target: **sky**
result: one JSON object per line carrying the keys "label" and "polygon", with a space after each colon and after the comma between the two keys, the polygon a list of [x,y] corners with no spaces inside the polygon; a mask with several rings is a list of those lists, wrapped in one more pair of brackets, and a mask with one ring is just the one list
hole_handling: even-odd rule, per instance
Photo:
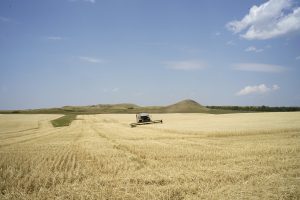
{"label": "sky", "polygon": [[192,99],[203,105],[233,105],[300,106],[300,0],[294,0],[169,0],[25,0],[0,0],[0,109],[28,109],[52,107],[59,107],[67,105],[88,105],[108,103],[134,103],[140,105],[168,105],[184,99]]}

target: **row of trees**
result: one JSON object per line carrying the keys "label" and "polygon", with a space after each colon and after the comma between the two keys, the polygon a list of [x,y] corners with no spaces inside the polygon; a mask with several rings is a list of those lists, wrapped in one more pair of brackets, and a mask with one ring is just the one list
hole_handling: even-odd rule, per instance
{"label": "row of trees", "polygon": [[226,110],[243,111],[252,112],[287,112],[296,111],[300,111],[300,107],[272,107],[266,106],[262,105],[264,106],[208,106],[206,107],[211,109]]}

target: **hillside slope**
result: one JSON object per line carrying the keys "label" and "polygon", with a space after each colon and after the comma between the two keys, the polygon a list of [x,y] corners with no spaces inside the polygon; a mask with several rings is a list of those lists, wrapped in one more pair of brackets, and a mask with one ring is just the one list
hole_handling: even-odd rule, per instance
{"label": "hillside slope", "polygon": [[164,112],[169,113],[200,113],[205,112],[205,113],[211,110],[203,106],[197,102],[193,100],[187,99],[171,105],[167,106],[163,108]]}

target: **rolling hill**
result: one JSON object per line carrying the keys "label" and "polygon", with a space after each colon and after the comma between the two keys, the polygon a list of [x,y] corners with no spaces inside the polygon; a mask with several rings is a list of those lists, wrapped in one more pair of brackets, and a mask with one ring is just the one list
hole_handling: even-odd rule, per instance
{"label": "rolling hill", "polygon": [[0,110],[0,113],[5,114],[19,114],[17,113],[24,114],[67,114],[65,115],[72,114],[105,114],[112,113],[110,114],[117,113],[124,114],[128,113],[128,114],[132,113],[133,114],[142,112],[155,113],[200,113],[221,114],[232,113],[247,112],[245,111],[222,109],[218,108],[216,109],[207,107],[202,105],[195,101],[190,99],[184,100],[171,105],[163,106],[145,106],[145,107],[130,103],[116,104],[100,104],[85,106],[64,106],[60,108],[45,108],[39,109],[17,110]]}
{"label": "rolling hill", "polygon": [[195,101],[188,99],[187,99],[168,106],[151,106],[143,107],[133,104],[125,103],[127,104],[101,104],[86,106],[66,106],[62,107],[63,110],[67,112],[79,112],[100,113],[137,113],[141,112],[162,113],[205,113],[209,112],[210,109],[207,108],[201,105]]}
{"label": "rolling hill", "polygon": [[102,104],[83,106],[64,106],[60,108],[46,108],[40,109],[18,110],[0,111],[0,113],[11,113],[36,114],[34,113],[43,114],[48,114],[52,113],[59,114],[94,114],[117,113],[138,113],[142,112],[157,113],[206,113],[219,114],[236,112],[238,111],[225,110],[221,110],[211,109],[204,106],[193,100],[188,99],[181,101],[171,105],[165,106],[148,106],[144,107],[129,103],[119,104]]}

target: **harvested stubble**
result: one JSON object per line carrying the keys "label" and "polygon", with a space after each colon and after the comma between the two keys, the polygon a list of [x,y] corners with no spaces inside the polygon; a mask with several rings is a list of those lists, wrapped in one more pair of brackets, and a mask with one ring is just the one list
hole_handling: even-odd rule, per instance
{"label": "harvested stubble", "polygon": [[[53,128],[49,121],[59,116],[47,115],[42,115],[38,117],[34,115],[0,115],[0,199],[180,199],[299,199],[300,173],[300,112],[296,113],[266,113],[244,114],[215,115],[201,114],[163,114],[152,117],[164,120],[164,124],[158,124],[134,128],[130,128],[128,124],[134,120],[134,115],[92,115],[78,116],[69,127]],[[19,128],[10,130],[14,121],[12,116],[16,117]],[[9,117],[10,122],[8,127],[5,122]]]}

